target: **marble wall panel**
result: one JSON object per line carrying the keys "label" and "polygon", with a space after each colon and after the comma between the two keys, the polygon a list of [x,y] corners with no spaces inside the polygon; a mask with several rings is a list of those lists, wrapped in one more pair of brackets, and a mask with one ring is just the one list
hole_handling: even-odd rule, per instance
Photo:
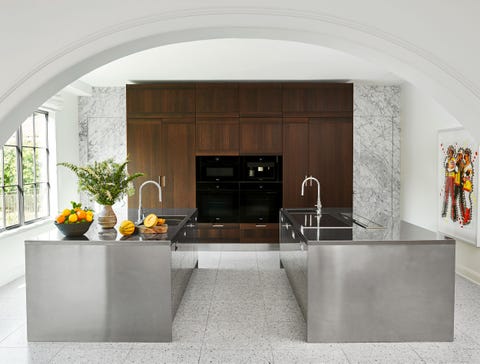
{"label": "marble wall panel", "polygon": [[395,117],[399,116],[400,110],[400,86],[386,86],[362,84],[354,84],[354,116],[391,116]]}
{"label": "marble wall panel", "polygon": [[361,84],[354,84],[354,91],[354,212],[381,224],[387,226],[396,225],[400,217],[400,86],[384,86]]}

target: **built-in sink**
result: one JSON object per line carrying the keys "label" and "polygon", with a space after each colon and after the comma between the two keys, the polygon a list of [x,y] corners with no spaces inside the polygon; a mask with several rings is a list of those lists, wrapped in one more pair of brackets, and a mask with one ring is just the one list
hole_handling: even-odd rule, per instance
{"label": "built-in sink", "polygon": [[312,212],[312,210],[297,210],[293,211],[288,211],[289,215],[299,224],[301,229],[339,229],[352,228],[352,224],[351,220],[343,218],[343,217],[337,214],[323,213],[321,215],[317,215],[316,212]]}
{"label": "built-in sink", "polygon": [[174,225],[178,225],[184,220],[186,216],[178,215],[174,216],[160,216],[158,217],[166,219],[165,224],[173,226]]}

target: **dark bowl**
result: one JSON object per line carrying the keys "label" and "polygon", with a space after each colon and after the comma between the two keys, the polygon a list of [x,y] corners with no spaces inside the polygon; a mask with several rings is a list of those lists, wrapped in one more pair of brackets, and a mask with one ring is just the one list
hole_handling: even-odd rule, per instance
{"label": "dark bowl", "polygon": [[70,237],[78,237],[84,235],[89,229],[93,221],[91,222],[86,222],[67,224],[60,224],[56,222],[54,222],[55,225],[65,236]]}

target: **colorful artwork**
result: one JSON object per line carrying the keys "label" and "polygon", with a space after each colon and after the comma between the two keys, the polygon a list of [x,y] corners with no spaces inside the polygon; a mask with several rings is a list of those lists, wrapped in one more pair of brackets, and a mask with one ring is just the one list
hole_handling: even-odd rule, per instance
{"label": "colorful artwork", "polygon": [[440,193],[439,231],[451,236],[477,245],[478,203],[477,199],[478,185],[477,169],[478,151],[478,145],[464,129],[451,129],[439,132],[439,189]]}

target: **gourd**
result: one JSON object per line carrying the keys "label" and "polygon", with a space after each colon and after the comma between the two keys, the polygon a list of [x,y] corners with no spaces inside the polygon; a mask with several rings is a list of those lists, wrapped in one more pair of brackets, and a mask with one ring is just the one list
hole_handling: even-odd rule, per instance
{"label": "gourd", "polygon": [[144,220],[144,226],[148,228],[150,228],[157,225],[157,223],[158,219],[156,214],[150,214],[146,216]]}
{"label": "gourd", "polygon": [[135,230],[135,226],[133,222],[129,220],[125,220],[120,224],[119,231],[120,233],[125,236],[131,235],[133,234]]}

